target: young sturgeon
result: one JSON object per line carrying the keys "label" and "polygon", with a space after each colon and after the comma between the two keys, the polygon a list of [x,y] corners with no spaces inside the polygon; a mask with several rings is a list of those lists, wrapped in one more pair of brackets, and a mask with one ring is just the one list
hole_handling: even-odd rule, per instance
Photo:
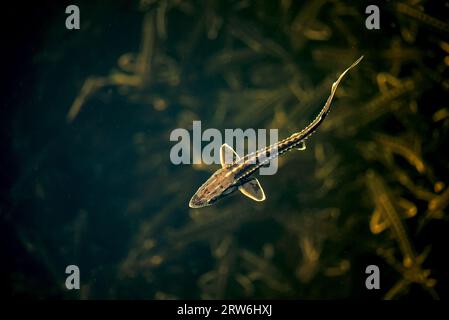
{"label": "young sturgeon", "polygon": [[324,106],[318,115],[307,127],[285,139],[243,157],[239,157],[233,149],[227,144],[222,145],[220,151],[220,160],[222,168],[218,170],[198,189],[189,202],[190,208],[198,208],[212,205],[220,199],[232,193],[238,189],[246,196],[256,201],[263,201],[266,199],[265,194],[258,180],[252,175],[261,167],[268,164],[269,161],[294,148],[301,150],[305,150],[305,141],[319,126],[323,121],[330,110],[330,106],[336,90],[340,82],[347,72],[354,67],[362,60],[362,56],[343,72],[332,85],[330,94]]}

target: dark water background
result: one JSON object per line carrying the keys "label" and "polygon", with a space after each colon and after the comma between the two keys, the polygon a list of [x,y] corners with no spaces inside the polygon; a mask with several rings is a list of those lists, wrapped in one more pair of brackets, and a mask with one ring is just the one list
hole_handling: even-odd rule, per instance
{"label": "dark water background", "polygon": [[[368,227],[375,205],[366,185],[366,172],[375,169],[392,191],[395,206],[404,198],[415,205],[418,215],[402,221],[418,254],[431,245],[431,250],[423,265],[437,282],[435,288],[441,299],[448,296],[447,234],[447,207],[441,207],[443,219],[433,219],[418,233],[418,224],[424,219],[431,200],[420,199],[399,181],[394,170],[403,170],[415,184],[437,197],[445,193],[449,169],[446,148],[449,122],[447,116],[436,122],[435,113],[447,107],[447,53],[440,46],[448,40],[449,31],[403,14],[390,2],[381,7],[381,30],[367,30],[364,25],[366,3],[338,1],[293,2],[197,1],[139,2],[122,1],[80,1],[81,30],[70,31],[65,28],[65,4],[42,3],[34,9],[11,8],[6,52],[1,123],[1,243],[2,295],[16,298],[139,299],[192,298],[381,298],[404,276],[379,256],[379,248],[392,251],[401,266],[402,256],[393,232],[389,229],[374,235]],[[282,138],[304,127],[321,108],[338,73],[363,54],[366,58],[343,82],[326,126],[309,140],[306,151],[288,153],[282,160],[278,174],[260,178],[268,200],[258,204],[237,194],[207,209],[189,210],[188,199],[217,166],[171,165],[169,133],[176,128],[190,129],[193,120],[201,120],[204,128],[278,128]],[[119,69],[117,61],[124,53],[139,53],[144,16],[169,4],[165,16],[166,37],[156,32],[155,58],[149,82],[138,88],[122,85],[107,85],[92,93],[73,122],[66,122],[66,115],[88,76],[106,77]],[[385,102],[372,102],[383,95],[376,82],[380,72],[392,75],[401,84],[412,78],[416,88]],[[379,133],[400,140],[403,145],[416,151],[425,165],[425,173],[418,172],[407,159],[375,141]],[[371,263],[380,266],[382,281],[381,291],[365,290],[365,267]],[[81,271],[81,291],[68,291],[64,286],[66,265],[77,264]],[[431,299],[421,284],[415,282],[396,297],[406,299]],[[444,21],[449,6],[422,1],[425,13]],[[315,261],[306,260],[307,251],[319,255]],[[316,29],[323,33],[322,40],[309,34]],[[370,103],[380,115],[366,114]],[[294,85],[303,93],[299,98],[293,93]],[[399,43],[399,52],[388,51]],[[316,4],[316,9],[298,17]],[[370,157],[363,152],[375,148]],[[392,153],[386,160],[379,155]],[[434,186],[444,182],[441,191]]]}

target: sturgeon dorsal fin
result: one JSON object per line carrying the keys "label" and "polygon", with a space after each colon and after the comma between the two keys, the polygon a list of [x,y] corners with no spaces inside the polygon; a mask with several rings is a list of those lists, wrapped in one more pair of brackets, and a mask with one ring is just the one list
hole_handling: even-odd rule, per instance
{"label": "sturgeon dorsal fin", "polygon": [[228,145],[228,144],[225,143],[221,146],[220,151],[220,162],[222,167],[224,167],[227,165],[231,164],[237,160],[241,159],[240,158],[239,155],[235,152],[233,148]]}
{"label": "sturgeon dorsal fin", "polygon": [[259,182],[256,178],[255,178],[248,181],[244,184],[239,187],[239,190],[246,196],[256,201],[260,202],[265,200],[266,198],[265,194]]}

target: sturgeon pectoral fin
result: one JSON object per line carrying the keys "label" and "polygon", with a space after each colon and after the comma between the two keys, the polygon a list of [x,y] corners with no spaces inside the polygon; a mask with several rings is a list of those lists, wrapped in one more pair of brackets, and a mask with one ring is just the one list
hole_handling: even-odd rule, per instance
{"label": "sturgeon pectoral fin", "polygon": [[221,146],[220,151],[220,162],[222,167],[226,167],[225,166],[234,162],[240,158],[233,148],[228,145],[228,144],[225,143]]}
{"label": "sturgeon pectoral fin", "polygon": [[256,201],[260,202],[265,200],[266,198],[265,194],[258,180],[256,179],[252,179],[247,182],[241,186],[239,188],[240,191],[246,196]]}

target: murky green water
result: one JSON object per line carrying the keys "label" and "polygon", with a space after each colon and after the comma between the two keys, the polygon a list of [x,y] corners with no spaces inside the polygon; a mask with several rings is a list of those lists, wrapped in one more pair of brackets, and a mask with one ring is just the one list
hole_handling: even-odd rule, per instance
{"label": "murky green water", "polygon": [[[81,30],[66,30],[64,7],[45,11],[40,30],[31,30],[24,65],[16,71],[7,123],[8,164],[7,190],[2,198],[1,217],[5,227],[6,295],[15,297],[93,299],[254,298],[324,299],[345,298],[386,298],[417,299],[446,298],[448,291],[448,265],[443,258],[447,244],[448,158],[444,153],[449,121],[447,108],[448,30],[444,12],[449,7],[421,1],[426,16],[419,15],[419,6],[392,4],[381,6],[381,30],[366,30],[365,4],[316,0],[299,4],[294,1],[163,1],[96,3],[80,2]],[[196,190],[219,166],[215,165],[174,165],[170,160],[170,134],[176,127],[191,130],[193,121],[200,120],[203,128],[279,129],[281,139],[305,127],[321,109],[337,75],[362,54],[366,58],[341,84],[327,120],[307,142],[307,150],[290,152],[280,158],[278,174],[259,178],[268,199],[258,204],[238,193],[204,209],[190,209],[187,202]],[[380,267],[382,283],[380,291],[365,289],[366,267],[374,264]],[[81,290],[66,290],[66,265],[79,266]],[[404,242],[413,249],[411,258],[403,249]],[[371,180],[369,172],[376,172],[381,182]],[[390,290],[398,283],[406,284],[396,292]],[[424,280],[416,278],[431,270]],[[430,247],[427,257],[420,255]]]}

